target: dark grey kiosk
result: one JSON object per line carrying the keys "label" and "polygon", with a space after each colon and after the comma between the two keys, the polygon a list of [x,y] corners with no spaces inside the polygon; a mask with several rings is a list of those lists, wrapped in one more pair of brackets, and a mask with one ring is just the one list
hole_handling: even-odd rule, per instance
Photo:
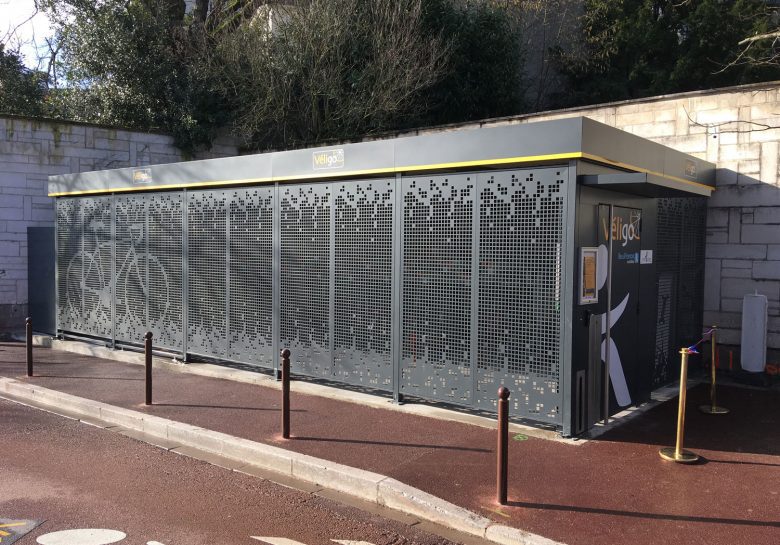
{"label": "dark grey kiosk", "polygon": [[512,416],[559,428],[564,435],[581,434],[605,416],[648,400],[653,388],[674,378],[676,349],[701,334],[705,199],[713,191],[714,167],[709,163],[583,117],[545,122],[456,130],[354,144],[50,177],[49,192],[56,199],[57,331],[61,336],[87,338],[115,346],[139,346],[147,330],[153,331],[155,349],[190,358],[210,358],[277,370],[280,348],[291,348],[294,373],[363,387],[400,398],[429,400],[495,412],[497,387],[508,386]]}

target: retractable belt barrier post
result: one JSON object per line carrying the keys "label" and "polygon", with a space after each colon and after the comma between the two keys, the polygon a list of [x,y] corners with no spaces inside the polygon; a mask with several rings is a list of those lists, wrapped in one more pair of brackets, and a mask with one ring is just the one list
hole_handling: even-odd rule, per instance
{"label": "retractable belt barrier post", "polygon": [[713,325],[710,331],[711,333],[711,350],[712,348],[711,364],[710,405],[702,405],[699,407],[701,411],[707,414],[727,414],[729,409],[716,405],[716,385],[717,363],[717,349],[716,334],[717,326]]}
{"label": "retractable belt barrier post", "polygon": [[683,449],[687,385],[687,377],[688,355],[697,352],[692,348],[684,348],[680,349],[681,359],[680,384],[677,429],[676,444],[674,448],[668,447],[660,449],[659,453],[662,459],[681,463],[692,463],[698,460],[699,456],[692,452]]}
{"label": "retractable belt barrier post", "polygon": [[33,376],[33,336],[32,321],[30,317],[28,317],[25,322],[26,326],[26,354],[27,374],[28,378]]}

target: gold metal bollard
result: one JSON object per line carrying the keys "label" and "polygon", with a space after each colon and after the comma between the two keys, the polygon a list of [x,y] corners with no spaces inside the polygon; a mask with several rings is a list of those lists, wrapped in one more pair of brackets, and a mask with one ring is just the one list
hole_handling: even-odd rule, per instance
{"label": "gold metal bollard", "polygon": [[667,447],[660,449],[659,454],[665,460],[681,463],[692,463],[698,460],[699,456],[682,448],[684,435],[685,416],[687,385],[687,375],[688,355],[691,351],[687,348],[680,349],[681,359],[681,370],[677,429],[676,444],[675,448]]}
{"label": "gold metal bollard", "polygon": [[716,332],[717,326],[713,325],[711,333],[712,360],[711,369],[711,382],[710,393],[711,403],[708,405],[702,405],[698,408],[704,413],[709,414],[725,414],[729,413],[729,409],[717,405],[716,400],[716,375],[717,369],[716,365],[717,361],[716,357],[717,353],[716,336]]}

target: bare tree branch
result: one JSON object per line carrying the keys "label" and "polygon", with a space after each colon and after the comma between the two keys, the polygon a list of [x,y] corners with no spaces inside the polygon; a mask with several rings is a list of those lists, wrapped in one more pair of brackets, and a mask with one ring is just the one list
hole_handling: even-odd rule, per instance
{"label": "bare tree branch", "polygon": [[16,39],[17,44],[13,44],[16,49],[26,44],[21,42],[20,38],[18,36],[19,30],[33,20],[39,12],[38,4],[37,0],[34,4],[34,10],[32,14],[23,21],[12,27],[10,27],[4,36],[0,37],[0,43],[10,43],[12,39]]}
{"label": "bare tree branch", "polygon": [[361,0],[311,0],[306,6],[264,6],[251,21],[243,23],[233,31],[218,34],[216,50],[206,56],[206,71],[218,71],[222,96],[235,101],[235,130],[250,144],[264,146],[295,145],[386,130],[389,123],[418,112],[424,107],[422,90],[431,87],[441,76],[448,49],[439,37],[426,35],[421,26],[422,0],[373,0],[369,7]]}
{"label": "bare tree branch", "polygon": [[741,40],[737,45],[741,45],[750,44],[759,41],[763,41],[763,40],[780,38],[780,30],[768,33],[757,35]]}
{"label": "bare tree branch", "polygon": [[[718,134],[733,133],[739,134],[743,133],[760,132],[780,128],[780,126],[761,123],[751,121],[737,120],[712,123],[701,123],[694,119],[688,110],[683,106],[685,112],[688,119],[693,125],[705,128],[708,134],[711,132],[710,129],[716,129]],[[722,130],[721,127],[725,127],[731,125],[736,125],[738,128]],[[747,126],[744,130],[738,127]]]}

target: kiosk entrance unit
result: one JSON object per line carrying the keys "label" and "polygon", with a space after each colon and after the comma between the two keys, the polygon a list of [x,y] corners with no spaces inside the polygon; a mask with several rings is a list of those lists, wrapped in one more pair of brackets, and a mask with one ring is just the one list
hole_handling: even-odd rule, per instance
{"label": "kiosk entrance unit", "polygon": [[276,369],[281,348],[291,348],[294,372],[402,396],[494,411],[498,386],[509,387],[511,415],[557,427],[566,435],[581,433],[606,414],[647,400],[653,387],[673,377],[673,354],[686,338],[699,338],[701,317],[705,198],[713,191],[714,165],[585,118],[442,132],[355,144],[51,177],[49,187],[57,202],[57,329],[62,336],[88,338],[116,346],[139,346],[147,329],[154,334],[155,349],[189,357],[203,357]]}

